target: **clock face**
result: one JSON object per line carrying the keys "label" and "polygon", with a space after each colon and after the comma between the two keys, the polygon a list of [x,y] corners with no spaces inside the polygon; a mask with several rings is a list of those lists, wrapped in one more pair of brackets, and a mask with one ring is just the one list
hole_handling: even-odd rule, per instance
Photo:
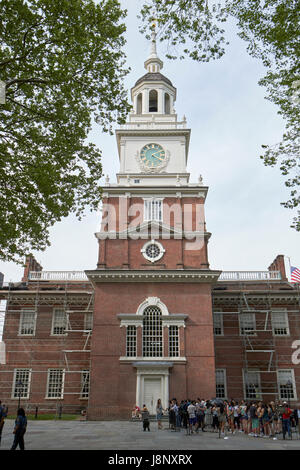
{"label": "clock face", "polygon": [[142,149],[140,153],[140,158],[142,163],[149,169],[158,167],[162,165],[165,161],[166,159],[166,154],[164,150],[161,146],[161,145],[153,143],[152,143],[145,145]]}

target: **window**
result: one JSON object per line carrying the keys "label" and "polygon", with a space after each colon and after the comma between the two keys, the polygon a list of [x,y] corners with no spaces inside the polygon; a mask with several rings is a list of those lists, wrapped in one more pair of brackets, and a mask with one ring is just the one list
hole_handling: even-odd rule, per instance
{"label": "window", "polygon": [[256,371],[244,371],[244,387],[245,399],[252,399],[256,400],[261,398],[260,372]]}
{"label": "window", "polygon": [[278,382],[278,386],[279,398],[282,400],[292,400],[296,399],[296,392],[294,375],[294,371],[292,370],[278,370],[277,372]]}
{"label": "window", "polygon": [[20,335],[26,335],[31,336],[35,334],[36,319],[36,315],[35,310],[29,309],[23,309],[21,313],[20,319],[19,334]]}
{"label": "window", "polygon": [[174,325],[170,325],[169,328],[169,357],[179,357],[179,331],[178,326]]}
{"label": "window", "polygon": [[224,369],[216,369],[216,398],[220,398],[225,399],[227,394],[226,391],[226,370]]}
{"label": "window", "polygon": [[289,335],[289,331],[288,316],[287,311],[284,309],[273,309],[271,313],[273,334],[277,336],[280,336]]}
{"label": "window", "polygon": [[240,325],[240,334],[243,335],[255,335],[256,324],[255,319],[255,314],[253,313],[240,313],[239,317]]}
{"label": "window", "polygon": [[21,369],[15,369],[14,372],[13,388],[12,393],[12,398],[19,398],[28,399],[29,397],[30,386],[31,374],[31,369],[19,368]]}
{"label": "window", "polygon": [[214,331],[214,335],[218,336],[223,335],[224,335],[223,322],[223,315],[221,311],[219,311],[215,310],[213,313],[213,319]]}
{"label": "window", "polygon": [[64,335],[67,325],[67,319],[65,311],[62,309],[55,309],[53,313],[52,334],[55,335]]}
{"label": "window", "polygon": [[64,377],[65,371],[62,369],[48,369],[47,393],[46,399],[47,398],[63,398]]}
{"label": "window", "polygon": [[160,199],[145,199],[144,202],[144,221],[162,221],[163,217],[162,216],[162,200]]}
{"label": "window", "polygon": [[142,94],[140,93],[137,97],[137,114],[142,114]]}
{"label": "window", "polygon": [[93,314],[89,312],[90,313],[85,313],[84,320],[84,330],[91,331],[92,331],[93,327]]}
{"label": "window", "polygon": [[90,371],[88,370],[83,370],[81,374],[81,395],[80,393],[81,398],[89,398],[90,379]]}
{"label": "window", "polygon": [[136,326],[132,325],[128,325],[130,326],[127,326],[126,337],[126,356],[129,357],[136,357]]}
{"label": "window", "polygon": [[169,94],[165,93],[164,98],[165,110],[165,114],[170,114],[170,98]]}
{"label": "window", "polygon": [[151,240],[145,244],[141,250],[141,252],[146,260],[150,261],[154,263],[162,258],[165,252],[165,250],[162,245],[162,244],[154,240]]}
{"label": "window", "polygon": [[163,339],[162,326],[161,311],[158,307],[154,306],[150,306],[145,309],[144,313],[143,326],[143,357],[163,357]]}
{"label": "window", "polygon": [[158,110],[158,94],[156,90],[151,90],[149,94],[149,112],[157,112]]}

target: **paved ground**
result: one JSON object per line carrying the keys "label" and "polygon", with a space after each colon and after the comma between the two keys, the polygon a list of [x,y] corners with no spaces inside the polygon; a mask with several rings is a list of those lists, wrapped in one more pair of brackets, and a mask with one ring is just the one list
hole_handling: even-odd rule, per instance
{"label": "paved ground", "polygon": [[[243,433],[238,433],[233,436],[229,435],[227,439],[219,439],[218,434],[209,432],[194,434],[187,436],[184,430],[177,432],[169,430],[167,423],[165,429],[158,431],[156,422],[152,422],[150,431],[143,432],[141,422],[119,422],[57,421],[29,421],[25,441],[25,447],[29,450],[114,450],[213,450],[217,449],[228,450],[250,450],[254,449],[269,450],[293,450],[300,449],[300,440],[299,435],[295,434],[292,440],[283,440],[280,434],[277,440],[263,438],[246,437]],[[13,440],[13,429],[14,421],[8,419],[4,426],[2,438],[1,449],[9,449]]]}

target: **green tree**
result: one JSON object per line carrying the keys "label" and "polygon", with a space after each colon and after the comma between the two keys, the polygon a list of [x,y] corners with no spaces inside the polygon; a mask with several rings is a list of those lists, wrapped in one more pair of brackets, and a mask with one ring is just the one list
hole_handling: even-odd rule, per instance
{"label": "green tree", "polygon": [[222,57],[227,46],[224,22],[229,18],[234,18],[237,24],[240,37],[246,41],[249,54],[261,60],[267,69],[266,75],[258,83],[266,87],[267,93],[266,98],[278,106],[278,113],[286,120],[286,128],[281,141],[274,145],[262,145],[264,153],[261,157],[266,165],[278,165],[283,175],[287,176],[285,184],[290,190],[289,200],[282,203],[285,207],[297,210],[291,226],[300,232],[300,195],[299,191],[300,179],[300,127],[299,123],[300,97],[300,79],[299,60],[300,52],[299,39],[300,9],[298,0],[225,0],[221,2],[202,0],[145,0],[140,14],[143,21],[142,32],[146,32],[149,22],[155,21],[160,39],[168,42],[168,58],[188,57],[200,62],[204,62]]}
{"label": "green tree", "polygon": [[0,26],[0,77],[6,84],[6,102],[0,106],[0,259],[19,261],[31,250],[44,250],[49,244],[49,228],[57,221],[71,213],[81,217],[86,207],[97,209],[101,195],[99,179],[102,175],[101,151],[86,140],[94,118],[105,132],[111,132],[113,122],[123,123],[130,108],[123,82],[124,77],[128,72],[123,51],[125,26],[122,21],[126,14],[117,0],[101,0],[96,3],[91,0],[0,0],[1,21]]}

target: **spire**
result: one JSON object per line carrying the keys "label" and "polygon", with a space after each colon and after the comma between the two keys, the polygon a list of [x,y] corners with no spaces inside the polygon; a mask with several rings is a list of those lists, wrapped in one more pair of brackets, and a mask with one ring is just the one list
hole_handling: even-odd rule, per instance
{"label": "spire", "polygon": [[151,42],[151,50],[150,55],[146,61],[145,61],[144,65],[147,71],[151,73],[159,73],[162,68],[163,68],[163,63],[159,58],[157,54],[157,50],[156,37],[157,37],[156,30],[156,25],[154,24],[152,25]]}

